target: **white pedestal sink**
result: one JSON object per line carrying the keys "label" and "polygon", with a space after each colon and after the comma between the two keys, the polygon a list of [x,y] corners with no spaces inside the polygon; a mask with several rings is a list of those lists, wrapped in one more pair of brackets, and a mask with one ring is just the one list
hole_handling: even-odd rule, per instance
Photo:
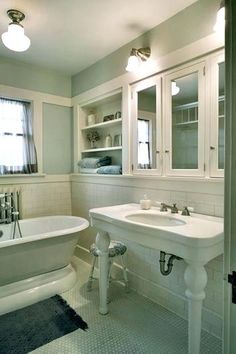
{"label": "white pedestal sink", "polygon": [[199,354],[200,350],[201,320],[202,306],[202,302],[205,297],[205,289],[207,282],[207,274],[205,270],[204,265],[212,259],[223,253],[223,219],[195,214],[188,216],[183,216],[179,214],[172,214],[169,212],[160,212],[158,208],[153,208],[150,210],[140,210],[139,204],[127,204],[102,208],[90,209],[91,224],[99,230],[96,239],[96,244],[100,252],[99,261],[99,267],[100,273],[99,280],[100,302],[99,312],[102,314],[108,313],[107,296],[108,256],[108,249],[110,241],[110,233],[114,237],[123,238],[138,243],[147,247],[154,248],[183,258],[187,264],[184,276],[186,287],[185,293],[189,303],[188,317],[189,323],[189,354]]}

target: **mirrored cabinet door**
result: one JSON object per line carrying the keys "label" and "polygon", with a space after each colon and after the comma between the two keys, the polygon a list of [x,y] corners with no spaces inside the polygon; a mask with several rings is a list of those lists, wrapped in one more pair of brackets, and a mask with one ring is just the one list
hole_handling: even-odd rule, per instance
{"label": "mirrored cabinet door", "polygon": [[211,177],[222,177],[224,173],[224,165],[225,143],[224,138],[225,140],[225,70],[224,55],[219,55],[212,58],[211,63],[212,102],[211,122],[210,135],[210,149],[209,153],[210,157],[210,167],[211,165],[210,173]]}
{"label": "mirrored cabinet door", "polygon": [[166,174],[169,175],[195,176],[204,174],[204,88],[204,64],[199,64],[170,74],[165,77],[165,94],[164,112],[165,128],[165,148]]}
{"label": "mirrored cabinet door", "polygon": [[224,141],[225,131],[225,82],[224,78],[225,74],[225,64],[226,63],[222,62],[218,64],[218,74],[219,78],[218,85],[218,134],[218,169],[223,171],[224,167],[224,157],[225,145]]}
{"label": "mirrored cabinet door", "polygon": [[134,133],[133,136],[133,173],[157,174],[161,174],[161,80],[156,77],[145,80],[137,84],[132,87],[132,128]]}

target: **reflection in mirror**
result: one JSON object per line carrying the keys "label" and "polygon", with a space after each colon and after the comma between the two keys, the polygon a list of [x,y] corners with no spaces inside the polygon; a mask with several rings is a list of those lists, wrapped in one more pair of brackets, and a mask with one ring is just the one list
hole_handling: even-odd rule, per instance
{"label": "reflection in mirror", "polygon": [[177,93],[172,91],[172,169],[198,169],[198,73],[192,73],[192,74],[173,80],[170,84],[177,86],[179,89]]}
{"label": "reflection in mirror", "polygon": [[153,86],[138,92],[138,106],[137,129],[138,130],[137,135],[138,139],[137,144],[138,157],[137,166],[138,169],[156,169],[156,106],[156,86]]}
{"label": "reflection in mirror", "polygon": [[219,94],[218,101],[218,152],[218,168],[220,169],[224,169],[224,129],[225,113],[224,108],[225,110],[225,78],[224,80],[225,74],[225,63],[223,62],[218,65],[219,69],[219,89],[218,96]]}

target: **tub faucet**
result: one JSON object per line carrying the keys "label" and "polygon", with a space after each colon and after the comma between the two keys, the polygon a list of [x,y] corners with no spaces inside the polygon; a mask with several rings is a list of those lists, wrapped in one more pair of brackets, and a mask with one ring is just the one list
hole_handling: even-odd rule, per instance
{"label": "tub faucet", "polygon": [[169,208],[171,211],[171,213],[178,213],[178,209],[176,205],[176,203],[175,203],[172,205],[171,206],[164,203],[161,203],[161,207],[160,210],[161,212],[168,211]]}
{"label": "tub faucet", "polygon": [[0,205],[0,215],[1,215],[0,219],[0,223],[11,223],[11,218],[12,208],[9,202],[1,202]]}

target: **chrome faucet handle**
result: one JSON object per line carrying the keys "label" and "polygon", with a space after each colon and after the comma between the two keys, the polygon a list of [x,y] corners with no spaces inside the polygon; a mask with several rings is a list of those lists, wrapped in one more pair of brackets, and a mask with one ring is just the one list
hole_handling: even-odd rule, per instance
{"label": "chrome faucet handle", "polygon": [[176,205],[176,203],[174,203],[171,208],[171,213],[178,213],[178,209]]}
{"label": "chrome faucet handle", "polygon": [[168,211],[167,206],[165,203],[161,203],[160,211],[163,212],[164,212]]}
{"label": "chrome faucet handle", "polygon": [[180,215],[186,216],[190,216],[190,213],[186,205],[182,211],[182,214]]}
{"label": "chrome faucet handle", "polygon": [[194,208],[189,206],[187,207],[186,205],[182,211],[182,215],[185,216],[190,216],[190,212],[194,212]]}

